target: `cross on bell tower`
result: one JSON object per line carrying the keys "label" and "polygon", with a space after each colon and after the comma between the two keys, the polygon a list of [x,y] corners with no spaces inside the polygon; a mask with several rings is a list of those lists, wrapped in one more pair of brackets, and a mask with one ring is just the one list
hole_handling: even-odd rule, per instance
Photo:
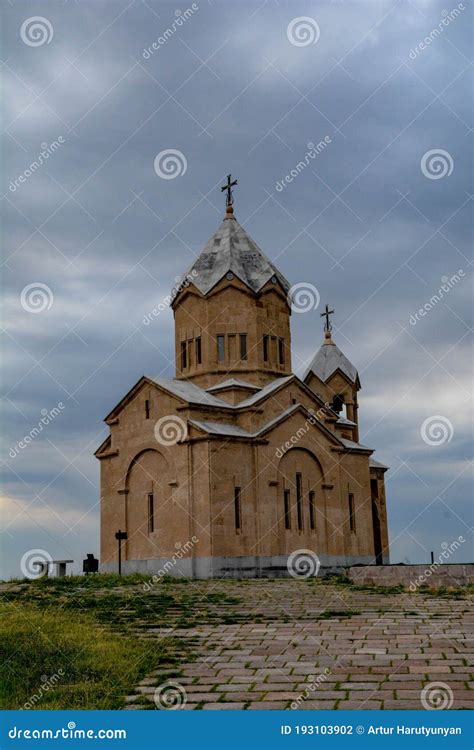
{"label": "cross on bell tower", "polygon": [[[227,177],[227,184],[221,187],[221,192],[227,192],[226,199],[226,203],[227,213],[230,213],[232,211],[233,201],[233,193],[232,188],[239,183],[236,179],[232,181],[231,173]],[[230,207],[231,211],[228,211]]]}
{"label": "cross on bell tower", "polygon": [[320,314],[320,317],[326,317],[324,330],[329,333],[332,329],[332,326],[330,322],[330,318],[329,316],[335,312],[334,310],[330,310],[328,304],[326,304],[324,312]]}

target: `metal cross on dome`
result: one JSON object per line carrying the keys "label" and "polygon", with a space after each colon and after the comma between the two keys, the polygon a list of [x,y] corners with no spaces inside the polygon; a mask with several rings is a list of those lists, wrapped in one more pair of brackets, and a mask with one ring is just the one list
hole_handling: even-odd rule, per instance
{"label": "metal cross on dome", "polygon": [[326,304],[325,308],[325,312],[321,313],[319,317],[324,317],[326,318],[325,325],[325,329],[326,331],[330,331],[332,329],[332,325],[331,325],[329,316],[335,312],[334,310],[330,310],[328,304]]}
{"label": "metal cross on dome", "polygon": [[238,184],[237,180],[232,181],[231,174],[227,175],[227,184],[221,187],[221,192],[227,191],[226,202],[226,206],[233,206],[233,198],[232,187]]}

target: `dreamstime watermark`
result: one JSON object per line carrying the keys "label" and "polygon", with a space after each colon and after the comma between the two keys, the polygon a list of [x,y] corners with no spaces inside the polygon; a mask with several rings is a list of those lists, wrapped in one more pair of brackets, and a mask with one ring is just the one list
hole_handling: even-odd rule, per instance
{"label": "dreamstime watermark", "polygon": [[426,710],[443,710],[450,709],[454,700],[454,695],[450,686],[443,682],[432,682],[425,686],[421,692],[421,703]]}
{"label": "dreamstime watermark", "polygon": [[440,446],[451,441],[454,433],[454,429],[453,425],[449,419],[441,415],[434,415],[425,419],[420,428],[420,433],[423,440],[427,445],[434,446]]}
{"label": "dreamstime watermark", "polygon": [[158,317],[161,312],[168,308],[182,289],[186,288],[199,275],[196,269],[194,269],[183,277],[176,277],[175,280],[176,283],[169,294],[149,313],[144,316],[143,321],[143,325],[150,325],[154,318]]}
{"label": "dreamstime watermark", "polygon": [[290,709],[295,710],[299,708],[304,701],[311,697],[312,693],[316,691],[321,684],[324,684],[327,679],[332,673],[331,669],[327,666],[324,670],[324,672],[319,675],[310,683],[306,686],[304,690],[290,705]]}
{"label": "dreamstime watermark", "polygon": [[15,179],[10,181],[9,188],[10,192],[15,192],[24,183],[46,162],[49,157],[57,151],[66,141],[64,137],[61,134],[58,138],[50,143],[44,142],[40,145],[41,150],[39,154],[19,176]]}
{"label": "dreamstime watermark", "polygon": [[167,180],[175,179],[177,177],[184,176],[187,170],[187,160],[184,154],[180,151],[176,149],[165,149],[157,154],[154,161],[154,170],[158,177]]}
{"label": "dreamstime watermark", "polygon": [[47,18],[40,16],[33,16],[23,21],[20,31],[20,37],[25,44],[31,47],[36,47],[41,46],[44,44],[50,44],[54,35],[54,29],[52,24]]}
{"label": "dreamstime watermark", "polygon": [[22,707],[20,710],[32,710],[41,700],[47,692],[56,685],[65,674],[64,670],[61,667],[57,672],[50,677],[43,675],[41,678],[41,684],[38,691],[34,693]]}
{"label": "dreamstime watermark", "polygon": [[431,43],[443,33],[445,28],[449,26],[466,8],[461,1],[452,11],[442,10],[442,19],[437,27],[433,28],[429,34],[420,42],[415,47],[410,49],[409,57],[414,60],[426,49],[431,45]]}
{"label": "dreamstime watermark", "polygon": [[459,281],[466,276],[464,269],[459,269],[458,272],[449,277],[445,275],[440,278],[442,283],[437,293],[432,296],[415,314],[411,314],[409,319],[410,325],[415,326],[419,322],[420,318],[424,317],[432,310],[434,306],[440,302]]}
{"label": "dreamstime watermark", "polygon": [[170,679],[156,688],[154,695],[154,701],[157,708],[161,710],[178,710],[183,708],[187,700],[187,695],[184,687],[179,683],[171,680]]}
{"label": "dreamstime watermark", "polygon": [[321,407],[316,413],[312,413],[309,417],[306,418],[302,426],[284,443],[276,450],[275,455],[278,459],[282,458],[284,454],[298,443],[300,439],[306,435],[310,428],[312,426],[322,419],[325,413],[325,409]]}
{"label": "dreamstime watermark", "polygon": [[33,282],[24,287],[22,291],[21,290],[20,301],[21,305],[26,312],[37,314],[50,309],[52,306],[54,299],[53,293],[49,286],[41,282]]}
{"label": "dreamstime watermark", "polygon": [[167,446],[174,445],[186,439],[187,435],[187,426],[185,421],[176,415],[166,415],[157,420],[154,429],[155,438],[160,445]]}
{"label": "dreamstime watermark", "polygon": [[164,32],[148,47],[143,49],[142,53],[142,57],[146,60],[150,59],[153,54],[166,44],[169,39],[172,38],[179,28],[183,26],[193,15],[200,7],[194,1],[191,6],[184,11],[176,10],[175,13],[176,18]]}
{"label": "dreamstime watermark", "polygon": [[450,543],[444,542],[441,545],[442,550],[437,560],[430,564],[423,573],[418,576],[414,581],[410,582],[409,589],[414,594],[419,587],[425,585],[429,579],[438,569],[442,565],[450,558],[453,553],[459,549],[462,544],[466,541],[461,534],[457,539]]}
{"label": "dreamstime watermark", "polygon": [[287,28],[287,38],[292,45],[298,47],[303,47],[317,43],[320,36],[320,29],[318,23],[314,18],[306,16],[301,16],[291,20]]}
{"label": "dreamstime watermark", "polygon": [[198,543],[199,539],[195,535],[183,545],[179,542],[175,543],[176,552],[166,561],[156,574],[153,575],[149,580],[143,584],[143,590],[147,592],[151,591],[153,586],[161,582],[164,577],[169,574],[180,560],[184,557],[193,549],[194,545]]}
{"label": "dreamstime watermark", "polygon": [[318,575],[321,563],[318,555],[311,550],[307,549],[300,549],[291,553],[287,559],[287,569],[290,576],[294,578],[304,578],[315,577]]}
{"label": "dreamstime watermark", "polygon": [[422,173],[427,179],[438,180],[451,175],[454,168],[454,163],[451,155],[445,149],[436,148],[428,151],[422,156],[420,166]]}
{"label": "dreamstime watermark", "polygon": [[279,192],[283,191],[287,184],[290,184],[310,163],[313,160],[330,144],[333,143],[331,137],[327,135],[315,145],[312,141],[307,143],[308,149],[303,159],[299,161],[293,169],[282,179],[276,182],[275,189]]}
{"label": "dreamstime watermark", "polygon": [[298,282],[291,287],[287,295],[288,304],[293,312],[304,313],[315,309],[319,306],[320,300],[320,294],[317,288],[309,282]]}
{"label": "dreamstime watermark", "polygon": [[24,577],[33,580],[46,576],[48,571],[48,566],[53,560],[52,556],[46,551],[42,549],[31,549],[24,553],[20,562],[20,568]]}
{"label": "dreamstime watermark", "polygon": [[44,409],[40,410],[42,416],[37,425],[30,430],[24,437],[9,450],[9,456],[13,459],[33,441],[43,430],[47,426],[65,409],[65,405],[59,401],[57,405],[50,410]]}

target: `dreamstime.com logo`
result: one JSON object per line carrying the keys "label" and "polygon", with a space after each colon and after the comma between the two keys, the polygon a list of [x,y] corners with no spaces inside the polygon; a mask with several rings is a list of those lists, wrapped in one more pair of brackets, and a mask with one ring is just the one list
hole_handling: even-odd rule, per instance
{"label": "dreamstime.com logo", "polygon": [[314,577],[318,575],[321,564],[318,555],[311,550],[307,549],[299,549],[290,554],[287,560],[287,569],[290,576],[294,578],[305,578]]}
{"label": "dreamstime.com logo", "polygon": [[421,703],[426,710],[448,710],[452,707],[454,699],[453,692],[449,685],[443,682],[432,682],[424,687],[421,693]]}
{"label": "dreamstime.com logo", "polygon": [[49,286],[41,282],[33,282],[24,287],[21,292],[20,299],[21,305],[26,312],[37,314],[49,309],[52,307],[54,299],[53,293]]}
{"label": "dreamstime.com logo", "polygon": [[421,41],[413,48],[410,49],[409,57],[414,60],[426,49],[430,46],[433,41],[443,33],[445,28],[449,26],[461,13],[463,11],[467,9],[464,3],[460,2],[454,9],[448,12],[446,9],[442,11],[442,19],[436,27]]}
{"label": "dreamstime.com logo", "polygon": [[293,312],[304,313],[315,309],[319,306],[320,300],[320,294],[317,288],[309,282],[299,282],[291,287],[287,295],[288,304]]}
{"label": "dreamstime.com logo", "polygon": [[306,418],[302,426],[283,444],[276,450],[275,455],[278,459],[282,458],[284,454],[298,443],[300,439],[306,435],[310,428],[324,417],[325,412],[325,408],[320,408],[316,413],[312,413],[309,417]]}
{"label": "dreamstime.com logo", "polygon": [[97,739],[101,740],[105,739],[114,740],[127,739],[127,731],[124,729],[79,729],[74,721],[69,721],[66,727],[62,727],[58,729],[50,729],[46,728],[38,729],[25,729],[14,726],[8,731],[8,737],[11,739],[29,740],[34,739],[44,740],[67,739]]}
{"label": "dreamstime.com logo", "polygon": [[54,35],[54,29],[52,24],[47,18],[39,16],[34,16],[27,19],[22,23],[20,31],[20,37],[25,44],[31,47],[38,47],[51,42]]}
{"label": "dreamstime.com logo", "polygon": [[175,543],[176,552],[165,562],[158,572],[151,577],[150,580],[143,584],[143,590],[147,592],[151,591],[153,586],[161,582],[166,575],[169,575],[178,562],[190,552],[195,544],[197,544],[199,540],[194,534],[183,546],[179,541]]}
{"label": "dreamstime.com logo", "polygon": [[150,59],[153,54],[166,44],[169,39],[173,37],[176,32],[188,21],[199,8],[198,4],[193,1],[192,5],[183,12],[180,10],[175,10],[175,20],[170,25],[149,47],[143,49],[142,56],[145,60]]}
{"label": "dreamstime.com logo", "polygon": [[314,18],[306,16],[293,18],[288,25],[287,30],[287,38],[292,45],[298,47],[303,47],[317,43],[320,36],[320,29],[318,24]]}
{"label": "dreamstime.com logo", "polygon": [[34,693],[30,697],[20,710],[31,710],[39,703],[47,692],[58,683],[65,674],[64,670],[61,667],[56,673],[49,677],[44,674],[41,678],[41,684],[38,690]]}
{"label": "dreamstime.com logo", "polygon": [[157,420],[154,429],[155,438],[160,445],[167,446],[174,445],[186,439],[187,435],[187,425],[181,418],[175,415],[166,415]]}
{"label": "dreamstime.com logo", "polygon": [[275,187],[276,191],[281,192],[285,189],[286,185],[291,183],[321,152],[325,150],[328,145],[332,143],[331,137],[327,135],[315,145],[312,141],[307,143],[308,150],[302,160],[300,160],[292,170],[282,179],[276,182]]}
{"label": "dreamstime.com logo", "polygon": [[169,307],[181,290],[189,286],[190,283],[199,275],[196,269],[193,268],[191,272],[186,274],[184,277],[175,277],[175,281],[176,283],[169,294],[149,313],[144,316],[143,321],[143,325],[150,325],[154,318],[158,317],[160,313]]}
{"label": "dreamstime.com logo", "polygon": [[466,541],[461,534],[457,539],[448,544],[447,542],[442,542],[441,545],[442,551],[438,557],[438,560],[430,564],[421,575],[420,575],[413,581],[409,584],[409,589],[413,594],[421,586],[426,585],[432,575],[436,572],[438,568],[446,562],[457,549]]}
{"label": "dreamstime.com logo", "polygon": [[437,148],[428,151],[422,156],[420,164],[421,171],[424,176],[431,180],[438,180],[451,175],[454,168],[454,164],[452,156],[445,150]]}
{"label": "dreamstime.com logo", "polygon": [[154,161],[154,170],[158,177],[165,180],[171,180],[183,176],[187,170],[187,160],[184,154],[180,151],[176,149],[166,149],[157,154]]}
{"label": "dreamstime.com logo", "polygon": [[33,441],[44,429],[47,426],[66,408],[62,402],[58,402],[58,405],[50,410],[44,409],[40,410],[42,416],[37,425],[30,430],[24,437],[9,450],[9,456],[13,459]]}
{"label": "dreamstime.com logo", "polygon": [[453,426],[450,420],[446,417],[439,415],[433,415],[424,420],[421,426],[420,433],[423,440],[427,445],[434,446],[440,446],[450,442],[452,439],[454,432]]}
{"label": "dreamstime.com logo", "polygon": [[464,269],[459,269],[458,272],[449,277],[445,275],[440,278],[442,283],[437,293],[434,294],[415,314],[411,314],[409,319],[410,325],[415,326],[419,322],[420,318],[425,317],[444,297],[459,281],[466,276]]}
{"label": "dreamstime.com logo", "polygon": [[170,680],[155,688],[154,701],[157,708],[161,710],[178,710],[183,708],[187,700],[187,695],[185,689],[180,683]]}
{"label": "dreamstime.com logo", "polygon": [[15,192],[20,188],[21,184],[24,184],[66,141],[64,137],[61,134],[57,139],[49,143],[45,142],[41,143],[40,147],[41,149],[38,155],[18,177],[10,181],[9,188],[10,192]]}

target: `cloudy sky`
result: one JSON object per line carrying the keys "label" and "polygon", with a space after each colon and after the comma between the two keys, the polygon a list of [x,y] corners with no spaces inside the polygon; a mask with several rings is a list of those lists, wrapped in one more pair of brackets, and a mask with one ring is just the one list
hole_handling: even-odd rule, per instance
{"label": "cloudy sky", "polygon": [[[467,540],[472,522],[470,456],[471,315],[472,305],[471,248],[472,175],[469,76],[472,18],[470,5],[426,0],[332,2],[201,0],[193,5],[141,0],[3,2],[3,154],[4,268],[2,519],[0,578],[18,574],[23,553],[35,547],[79,562],[87,552],[98,553],[99,465],[92,453],[107,434],[102,419],[142,374],[173,377],[173,317],[168,309],[145,326],[142,318],[160,303],[224,216],[220,186],[228,171],[238,177],[236,217],[292,284],[305,282],[335,307],[334,339],[360,372],[361,442],[377,449],[376,457],[391,466],[387,484],[392,561],[424,562],[460,535]],[[292,316],[294,368],[299,375],[322,340],[320,308]],[[51,422],[25,446],[23,440],[53,408]],[[451,561],[472,559],[470,541],[465,541]],[[326,147],[313,159],[307,159],[308,145],[326,139]]]}

